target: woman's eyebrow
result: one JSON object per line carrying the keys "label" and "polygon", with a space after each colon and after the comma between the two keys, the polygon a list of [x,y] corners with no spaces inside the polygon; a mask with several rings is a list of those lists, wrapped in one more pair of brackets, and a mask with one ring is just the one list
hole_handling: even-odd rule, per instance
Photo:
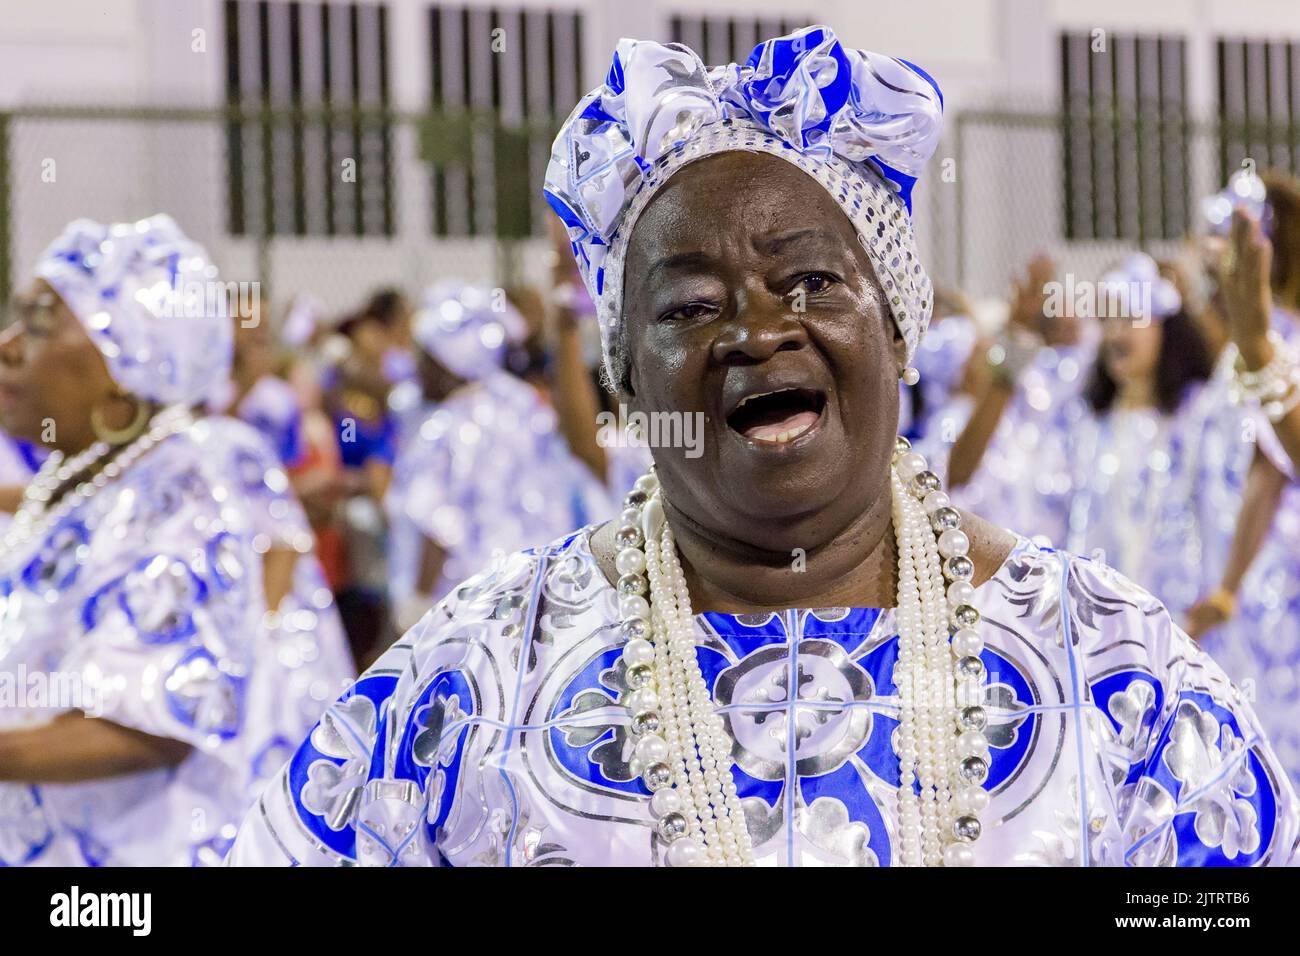
{"label": "woman's eyebrow", "polygon": [[789,230],[773,235],[756,237],[753,241],[754,248],[759,252],[765,255],[775,255],[791,244],[810,240],[822,242],[830,241],[837,245],[841,244],[836,237],[829,234],[824,230],[814,226]]}
{"label": "woman's eyebrow", "polygon": [[702,251],[691,251],[672,254],[661,258],[655,261],[647,272],[647,279],[652,280],[663,272],[676,269],[695,268],[705,267],[713,263],[713,257]]}

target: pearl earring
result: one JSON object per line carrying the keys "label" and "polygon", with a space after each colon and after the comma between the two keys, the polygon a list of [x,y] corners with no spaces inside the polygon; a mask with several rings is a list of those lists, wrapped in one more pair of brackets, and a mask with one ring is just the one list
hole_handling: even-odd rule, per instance
{"label": "pearl earring", "polygon": [[901,377],[904,383],[909,386],[914,386],[920,381],[920,372],[914,367],[909,366],[904,369]]}

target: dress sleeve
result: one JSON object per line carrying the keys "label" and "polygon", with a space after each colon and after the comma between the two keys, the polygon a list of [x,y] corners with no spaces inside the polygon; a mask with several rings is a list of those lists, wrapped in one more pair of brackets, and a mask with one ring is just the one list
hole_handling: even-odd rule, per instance
{"label": "dress sleeve", "polygon": [[[1129,753],[1129,765],[1118,795],[1127,866],[1244,866],[1289,864],[1295,849],[1300,815],[1295,792],[1263,732],[1247,696],[1230,682],[1218,665],[1184,634],[1162,606],[1138,587],[1122,582],[1141,598],[1121,611],[1120,624],[1126,641],[1140,641],[1142,659],[1126,668],[1109,668],[1105,677],[1091,684],[1094,701],[1110,719],[1120,744]],[[1073,596],[1072,617],[1107,614],[1105,602],[1094,600],[1105,588],[1092,586],[1084,579]],[[1103,646],[1095,654],[1109,653]]]}
{"label": "dress sleeve", "polygon": [[108,570],[80,601],[78,624],[82,632],[63,655],[57,670],[83,690],[87,713],[158,737],[175,738],[227,761],[238,774],[248,770],[237,742],[246,734],[246,707],[263,610],[258,560],[247,537],[224,531],[197,532],[195,511],[182,507],[165,522],[151,526],[151,533],[135,547],[95,560],[102,543],[92,540],[89,566]]}
{"label": "dress sleeve", "polygon": [[230,865],[447,865],[442,846],[453,845],[472,860],[481,843],[483,859],[496,860],[504,834],[497,825],[512,798],[505,776],[481,769],[491,741],[507,726],[511,659],[500,650],[531,624],[533,583],[538,573],[537,557],[520,553],[454,589],[332,705],[249,811],[226,861]]}

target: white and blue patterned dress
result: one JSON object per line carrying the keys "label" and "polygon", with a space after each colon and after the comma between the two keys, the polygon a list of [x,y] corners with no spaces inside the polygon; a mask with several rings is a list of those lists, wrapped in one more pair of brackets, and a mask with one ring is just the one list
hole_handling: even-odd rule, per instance
{"label": "white and blue patterned dress", "polygon": [[[617,594],[591,554],[588,530],[543,549],[517,554],[457,588],[384,656],[331,708],[250,812],[227,862],[235,864],[527,866],[660,865],[664,860],[643,784],[630,768],[629,716],[616,701],[623,687]],[[989,807],[975,857],[980,864],[1091,865],[1259,865],[1287,863],[1297,841],[1297,801],[1249,706],[1213,662],[1186,638],[1155,599],[1107,568],[1021,542],[973,602],[983,614],[992,752]],[[898,760],[891,744],[898,714],[892,672],[898,644],[892,611],[862,608],[696,616],[697,657],[733,744],[732,767],[760,865],[890,865],[894,860]]]}
{"label": "white and blue patterned dress", "polygon": [[[237,472],[224,425],[205,421],[165,440],[45,534],[0,556],[0,671],[18,681],[15,705],[0,707],[0,732],[38,726],[69,710],[80,710],[142,732],[187,743],[193,749],[178,766],[73,784],[0,784],[0,865],[194,865],[220,862],[255,794],[345,681],[329,654],[306,651],[294,661],[288,641],[268,628],[257,538],[267,527]],[[314,689],[296,678],[296,671],[326,675]],[[272,494],[263,500],[267,518],[280,513]],[[38,694],[31,675],[45,675],[45,694]],[[259,479],[263,475],[267,451],[257,454]],[[231,421],[232,427],[261,442],[245,425]]]}

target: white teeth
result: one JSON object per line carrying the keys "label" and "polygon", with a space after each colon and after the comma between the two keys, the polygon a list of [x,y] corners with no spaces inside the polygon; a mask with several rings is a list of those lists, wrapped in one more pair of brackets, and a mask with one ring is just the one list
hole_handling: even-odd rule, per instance
{"label": "white teeth", "polygon": [[780,389],[780,390],[758,393],[747,396],[736,406],[736,410],[738,410],[751,400],[763,397],[768,395],[775,394],[779,391],[784,391],[788,389]]}
{"label": "white teeth", "polygon": [[781,444],[788,443],[806,432],[812,425],[802,425],[795,428],[784,431],[770,437],[766,437],[760,440],[772,443]]}

